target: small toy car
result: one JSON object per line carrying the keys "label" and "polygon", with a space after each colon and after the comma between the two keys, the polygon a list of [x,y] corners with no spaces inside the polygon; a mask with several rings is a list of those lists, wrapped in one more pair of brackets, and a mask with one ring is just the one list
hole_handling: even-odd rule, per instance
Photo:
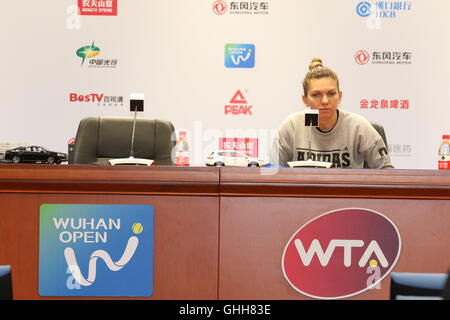
{"label": "small toy car", "polygon": [[205,164],[208,166],[233,166],[254,167],[261,167],[265,164],[262,159],[249,157],[249,156],[242,152],[234,150],[217,150],[219,151],[214,151],[208,156]]}
{"label": "small toy car", "polygon": [[8,150],[5,151],[5,160],[9,160],[14,163],[29,162],[51,163],[50,164],[56,163],[57,164],[69,160],[67,154],[46,150],[45,148],[38,146],[29,146],[25,147],[18,147],[14,149]]}

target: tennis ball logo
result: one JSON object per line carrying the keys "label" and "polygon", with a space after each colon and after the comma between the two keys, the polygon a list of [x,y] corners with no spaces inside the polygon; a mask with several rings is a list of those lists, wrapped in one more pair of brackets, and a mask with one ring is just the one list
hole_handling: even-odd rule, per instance
{"label": "tennis ball logo", "polygon": [[132,225],[132,229],[133,233],[138,234],[142,233],[143,231],[143,225],[140,223],[135,223]]}

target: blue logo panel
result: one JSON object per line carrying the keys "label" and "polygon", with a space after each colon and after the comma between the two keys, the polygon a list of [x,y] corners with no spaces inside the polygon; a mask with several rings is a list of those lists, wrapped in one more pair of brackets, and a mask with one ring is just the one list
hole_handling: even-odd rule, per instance
{"label": "blue logo panel", "polygon": [[230,68],[254,68],[255,64],[255,45],[251,44],[225,44],[225,67]]}
{"label": "blue logo panel", "polygon": [[39,265],[39,295],[44,296],[113,296],[146,297],[151,296],[153,292],[154,215],[152,205],[133,205],[43,204],[40,208],[40,242]]}

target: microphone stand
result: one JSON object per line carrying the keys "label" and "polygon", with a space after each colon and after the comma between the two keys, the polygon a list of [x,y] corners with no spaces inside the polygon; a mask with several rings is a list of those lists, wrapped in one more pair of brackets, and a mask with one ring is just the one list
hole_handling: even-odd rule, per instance
{"label": "microphone stand", "polygon": [[135,107],[134,113],[134,117],[132,133],[131,146],[130,154],[129,158],[134,158],[134,147],[135,131],[137,116],[137,107]]}
{"label": "microphone stand", "polygon": [[156,164],[154,160],[138,158],[134,158],[134,144],[136,127],[137,117],[137,110],[138,108],[135,104],[134,109],[134,115],[132,132],[131,143],[131,148],[129,158],[113,159],[109,160],[110,165],[145,165],[150,166],[154,164]]}
{"label": "microphone stand", "polygon": [[312,134],[313,126],[316,127],[318,126],[319,118],[318,112],[308,113],[307,111],[305,114],[305,126],[309,126],[308,153],[307,160],[299,161],[291,161],[286,163],[291,167],[299,167],[326,168],[330,168],[334,163],[322,161],[312,161]]}
{"label": "microphone stand", "polygon": [[312,123],[310,123],[309,126],[310,127],[309,134],[309,148],[308,157],[308,161],[311,161],[312,160],[311,157],[312,159],[311,155],[312,151],[311,153],[311,145],[312,129]]}

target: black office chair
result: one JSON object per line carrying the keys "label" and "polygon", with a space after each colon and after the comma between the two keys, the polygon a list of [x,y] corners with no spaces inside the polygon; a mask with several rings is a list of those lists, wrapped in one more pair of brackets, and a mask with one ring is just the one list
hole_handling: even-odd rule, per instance
{"label": "black office chair", "polygon": [[397,273],[393,272],[390,274],[391,278],[390,299],[393,300],[443,300],[443,291],[449,276],[447,274],[433,273]]}
{"label": "black office chair", "polygon": [[12,282],[11,271],[11,266],[7,265],[3,266],[0,266],[0,300],[12,300],[13,298]]}
{"label": "black office chair", "polygon": [[[387,140],[384,128],[381,124],[375,122],[371,122],[371,124],[376,130],[380,135],[384,142],[386,146],[386,148],[388,147]],[[367,162],[365,161],[364,160],[363,168],[370,168]]]}
{"label": "black office chair", "polygon": [[442,292],[442,296],[444,300],[450,300],[450,269],[447,276],[447,281]]}
{"label": "black office chair", "polygon": [[[130,155],[132,134],[133,128],[133,118],[105,117],[88,117],[80,121],[75,141],[74,154],[74,164],[109,164],[109,159],[128,158]],[[174,148],[176,141],[176,136],[174,128],[170,121],[156,119],[142,118],[136,120],[134,147],[134,158],[152,159],[159,165],[172,165]]]}

